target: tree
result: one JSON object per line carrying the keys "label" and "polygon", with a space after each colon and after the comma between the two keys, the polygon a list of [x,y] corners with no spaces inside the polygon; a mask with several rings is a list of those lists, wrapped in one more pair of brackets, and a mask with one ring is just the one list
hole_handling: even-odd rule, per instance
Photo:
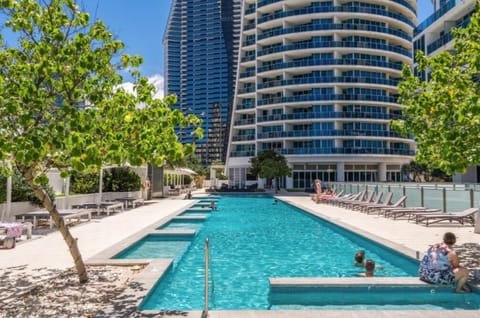
{"label": "tree", "polygon": [[276,184],[277,190],[279,186],[278,177],[291,176],[291,170],[288,166],[287,161],[284,156],[279,154],[272,150],[268,150],[260,153],[255,157],[252,157],[250,160],[251,165],[250,170],[250,174],[271,180],[275,179],[277,181]]}
{"label": "tree", "polygon": [[[7,164],[2,164],[2,173],[9,174],[9,164],[19,170],[36,196],[48,211],[56,226],[66,242],[73,259],[81,283],[86,282],[88,277],[76,240],[65,225],[47,191],[47,170],[57,167],[65,178],[73,171],[99,171],[104,164],[121,166],[128,162],[135,167],[149,162],[161,166],[164,159],[176,160],[193,151],[193,145],[182,145],[175,134],[175,127],[193,127],[196,135],[201,138],[200,120],[192,115],[185,115],[171,107],[177,100],[172,94],[162,100],[154,98],[154,89],[137,69],[143,60],[140,56],[119,55],[124,47],[122,42],[114,38],[102,21],[90,21],[89,14],[80,10],[73,0],[0,0],[0,8],[6,17],[5,26],[18,36],[18,44],[6,46],[3,37],[0,42],[0,160]],[[124,79],[116,72],[119,68],[130,69],[135,83],[133,95],[118,87]]]}
{"label": "tree", "polygon": [[406,106],[403,112],[404,119],[392,121],[392,128],[405,136],[412,135],[417,143],[417,149],[416,160],[433,168],[438,168],[450,174],[458,172],[464,172],[468,166],[480,164],[480,145],[478,141],[480,133],[480,5],[477,1],[476,9],[468,26],[462,29],[453,30],[454,38],[454,53],[446,51],[432,57],[427,57],[420,51],[416,56],[419,71],[429,73],[428,81],[423,81],[413,74],[409,66],[403,66],[403,80],[399,85],[400,103]]}

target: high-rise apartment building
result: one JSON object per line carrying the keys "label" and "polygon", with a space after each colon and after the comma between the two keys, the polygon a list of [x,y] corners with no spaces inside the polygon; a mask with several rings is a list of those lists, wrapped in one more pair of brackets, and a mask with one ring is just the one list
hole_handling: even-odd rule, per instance
{"label": "high-rise apartment building", "polygon": [[[439,53],[445,50],[453,50],[453,40],[452,29],[466,26],[469,22],[474,9],[475,0],[432,0],[434,11],[431,15],[417,26],[414,31],[414,51],[420,50],[424,52],[428,57]],[[429,74],[419,74],[425,80]]]}
{"label": "high-rise apartment building", "polygon": [[[428,56],[432,56],[446,50],[453,51],[453,40],[452,29],[464,27],[469,23],[475,7],[476,0],[432,0],[434,11],[429,17],[420,23],[414,31],[414,51],[421,50]],[[469,182],[476,183],[480,182],[480,167],[474,166],[468,168],[466,173],[462,174],[458,174],[453,177],[453,182]],[[422,72],[417,74],[424,80],[428,79],[428,74]]]}
{"label": "high-rise apartment building", "polygon": [[403,64],[412,65],[412,37],[416,22],[416,0],[410,0],[244,0],[241,15],[242,22],[236,90],[227,157],[227,165],[230,184],[242,187],[250,182],[256,182],[248,173],[250,158],[265,150],[272,149],[284,155],[293,171],[293,175],[281,181],[281,187],[301,189],[308,188],[316,177],[326,181],[400,181],[401,166],[413,159],[415,147],[412,139],[404,138],[390,129],[390,121],[401,116],[402,106],[397,103],[398,85]]}
{"label": "high-rise apartment building", "polygon": [[176,94],[179,102],[174,106],[186,113],[192,113],[203,119],[204,136],[203,140],[192,140],[191,130],[185,129],[177,131],[181,141],[187,143],[196,142],[196,153],[201,159],[202,165],[208,165],[213,161],[225,161],[226,148],[231,105],[233,101],[235,74],[237,65],[241,0],[173,0],[163,42],[165,50],[165,92],[169,94]]}

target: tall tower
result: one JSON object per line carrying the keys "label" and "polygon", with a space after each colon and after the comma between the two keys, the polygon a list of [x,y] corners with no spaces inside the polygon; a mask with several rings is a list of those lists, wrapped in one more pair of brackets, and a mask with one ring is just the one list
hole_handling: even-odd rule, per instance
{"label": "tall tower", "polygon": [[293,175],[281,181],[284,188],[307,189],[316,177],[326,181],[399,181],[401,165],[411,161],[414,154],[414,142],[390,130],[390,121],[401,116],[402,106],[397,103],[398,89],[402,65],[412,63],[412,38],[416,20],[416,0],[411,0],[245,0],[242,9],[242,21],[236,91],[227,157],[227,165],[230,184],[242,187],[252,179],[248,172],[250,158],[265,150],[272,149],[284,155],[293,171]]}
{"label": "tall tower", "polygon": [[179,102],[174,106],[186,113],[194,114],[203,120],[204,136],[203,140],[192,140],[191,130],[185,129],[177,131],[181,142],[187,143],[196,142],[196,153],[201,159],[202,165],[209,165],[213,160],[225,162],[229,114],[233,102],[234,84],[237,61],[241,0],[173,0],[163,42],[165,50],[165,93],[170,94],[176,94]]}

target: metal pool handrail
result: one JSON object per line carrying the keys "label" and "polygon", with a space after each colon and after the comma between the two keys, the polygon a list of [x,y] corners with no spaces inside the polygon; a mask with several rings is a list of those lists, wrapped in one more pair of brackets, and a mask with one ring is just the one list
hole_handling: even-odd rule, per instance
{"label": "metal pool handrail", "polygon": [[205,240],[205,286],[204,295],[205,301],[204,306],[204,310],[202,314],[202,318],[204,317],[208,317],[208,311],[209,301],[208,297],[209,289],[209,277],[208,279],[209,271],[209,240],[207,237]]}

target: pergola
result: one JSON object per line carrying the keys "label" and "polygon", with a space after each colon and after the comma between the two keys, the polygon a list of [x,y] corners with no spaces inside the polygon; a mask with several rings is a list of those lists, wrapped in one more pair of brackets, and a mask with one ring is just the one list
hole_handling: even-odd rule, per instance
{"label": "pergola", "polygon": [[188,168],[174,168],[172,169],[165,169],[164,171],[165,175],[168,174],[173,176],[173,180],[171,180],[173,185],[179,185],[184,184],[184,176],[187,175],[192,176],[190,175],[194,175],[198,174],[194,171]]}

